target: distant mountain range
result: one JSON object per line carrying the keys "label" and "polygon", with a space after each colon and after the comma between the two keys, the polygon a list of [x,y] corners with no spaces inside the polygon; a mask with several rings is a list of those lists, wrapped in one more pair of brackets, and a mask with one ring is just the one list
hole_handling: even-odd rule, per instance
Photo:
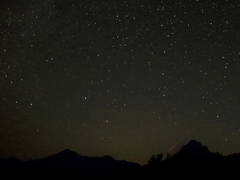
{"label": "distant mountain range", "polygon": [[12,171],[31,172],[35,171],[42,172],[70,172],[75,172],[89,174],[99,174],[117,172],[138,171],[141,167],[141,165],[131,162],[115,160],[115,159],[109,156],[97,157],[92,157],[82,156],[73,151],[67,149],[63,151],[49,157],[41,159],[24,161],[21,161],[15,158],[0,159],[0,171]]}
{"label": "distant mountain range", "polygon": [[160,159],[155,159],[158,163],[150,163],[143,166],[136,163],[116,160],[112,157],[108,156],[98,157],[92,157],[82,156],[68,149],[46,158],[25,161],[21,161],[15,158],[0,159],[0,173],[4,173],[11,174],[20,173],[24,175],[35,171],[35,174],[54,173],[61,176],[64,174],[68,177],[73,174],[104,175],[108,175],[112,174],[116,175],[128,175],[132,173],[136,174],[164,174],[174,178],[176,174],[171,172],[181,172],[178,174],[183,176],[186,170],[196,173],[202,172],[202,174],[205,172],[209,173],[220,174],[229,172],[234,173],[232,170],[240,163],[240,154],[235,154],[224,156],[218,153],[213,153],[205,146],[195,140],[191,140],[189,143],[183,146],[180,151],[164,160]]}

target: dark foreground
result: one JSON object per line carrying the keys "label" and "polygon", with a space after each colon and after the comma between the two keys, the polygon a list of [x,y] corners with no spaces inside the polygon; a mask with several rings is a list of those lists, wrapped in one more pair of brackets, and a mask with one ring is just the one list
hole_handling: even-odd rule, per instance
{"label": "dark foreground", "polygon": [[5,178],[15,177],[28,179],[29,178],[33,179],[40,178],[55,178],[53,179],[62,178],[72,179],[91,178],[107,178],[111,179],[130,178],[128,177],[135,178],[157,179],[164,178],[172,179],[176,178],[193,179],[205,178],[203,179],[214,178],[223,178],[231,179],[239,176],[240,154],[235,154],[224,156],[219,153],[211,153],[206,146],[202,146],[201,143],[194,140],[191,140],[188,144],[182,147],[180,151],[172,156],[169,153],[166,160],[162,160],[163,154],[159,154],[151,157],[147,165],[142,166],[136,163],[116,160],[109,156],[90,158],[92,157],[82,156],[70,150],[65,150],[55,155],[46,158],[35,160],[25,161],[21,161],[15,158],[4,159],[0,159],[0,174]]}

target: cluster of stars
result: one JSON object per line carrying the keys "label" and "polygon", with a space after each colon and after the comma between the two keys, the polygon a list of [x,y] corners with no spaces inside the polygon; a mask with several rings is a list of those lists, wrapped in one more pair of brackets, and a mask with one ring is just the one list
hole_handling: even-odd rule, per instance
{"label": "cluster of stars", "polygon": [[[208,135],[215,132],[214,136],[219,136],[222,141],[236,142],[240,125],[239,118],[238,91],[240,87],[239,74],[239,60],[240,54],[237,12],[240,8],[240,4],[233,1],[223,1],[219,2],[197,0],[190,3],[177,1],[158,1],[154,2],[132,1],[107,2],[103,1],[59,2],[50,0],[44,3],[40,2],[9,3],[1,7],[2,16],[1,29],[2,44],[0,61],[1,69],[1,109],[5,129],[1,132],[8,134],[22,127],[26,133],[37,132],[43,139],[54,132],[50,139],[58,143],[56,136],[63,139],[63,143],[55,144],[55,149],[81,141],[87,144],[95,144],[100,150],[102,146],[94,139],[109,141],[107,145],[112,147],[112,152],[119,152],[116,145],[126,141],[125,148],[133,143],[136,150],[143,144],[154,151],[161,151],[160,145],[176,139],[190,129],[196,129],[192,138],[199,137],[203,144],[210,142]],[[78,145],[79,149],[83,148],[86,153],[90,146],[83,147]],[[26,139],[27,143],[36,143],[36,141]],[[228,124],[223,131],[223,124]],[[22,140],[26,137],[17,136]],[[200,133],[203,128],[206,133]],[[170,139],[161,138],[166,136]],[[20,121],[21,125],[16,124]]]}

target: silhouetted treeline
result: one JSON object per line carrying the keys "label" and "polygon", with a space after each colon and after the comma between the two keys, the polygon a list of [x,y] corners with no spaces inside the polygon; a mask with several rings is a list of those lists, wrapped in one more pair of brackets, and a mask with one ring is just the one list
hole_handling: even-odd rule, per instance
{"label": "silhouetted treeline", "polygon": [[25,177],[33,175],[36,177],[49,177],[51,176],[55,178],[60,177],[72,178],[89,177],[108,177],[112,179],[121,177],[122,178],[132,177],[139,178],[144,177],[148,178],[152,177],[159,178],[176,178],[183,177],[187,179],[210,178],[210,176],[215,178],[221,178],[225,175],[227,175],[228,179],[238,174],[238,166],[240,162],[240,154],[237,153],[226,156],[221,155],[220,153],[211,153],[206,146],[202,146],[199,142],[192,140],[186,145],[182,147],[180,151],[173,155],[168,152],[166,160],[163,160],[163,154],[152,155],[146,165],[142,166],[138,164],[124,161],[119,161],[109,156],[90,158],[85,156],[81,156],[76,153],[69,150],[66,150],[55,155],[43,159],[27,161],[20,161],[15,158],[4,159],[0,159],[0,172],[2,175],[15,176],[16,174],[20,177]]}
{"label": "silhouetted treeline", "polygon": [[182,147],[180,151],[173,155],[168,154],[167,159],[163,160],[162,159],[163,154],[160,154],[150,157],[148,164],[144,166],[144,170],[143,172],[147,175],[164,176],[170,178],[184,177],[188,177],[193,179],[198,178],[206,178],[210,175],[217,177],[221,177],[221,178],[225,175],[232,177],[238,174],[238,167],[240,163],[240,154],[233,154],[226,156],[224,156],[219,153],[214,153],[210,152],[206,146],[203,146],[199,143],[193,140],[194,141],[190,141],[188,145]]}

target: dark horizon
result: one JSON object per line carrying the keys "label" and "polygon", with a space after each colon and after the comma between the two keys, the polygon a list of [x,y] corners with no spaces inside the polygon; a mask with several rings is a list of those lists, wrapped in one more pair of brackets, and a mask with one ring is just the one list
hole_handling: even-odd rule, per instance
{"label": "dark horizon", "polygon": [[[138,162],[128,161],[124,159],[117,159],[107,154],[100,156],[89,156],[81,154],[71,149],[65,149],[61,151],[57,152],[53,153],[55,154],[48,155],[44,157],[35,158],[29,159],[20,159],[16,157],[9,157],[1,158],[0,156],[0,160],[15,159],[25,162],[35,160],[33,161],[38,160],[46,159],[62,154],[75,154],[78,156],[92,158],[103,158],[107,157],[112,158],[117,161],[127,161],[125,162],[140,164],[138,165],[144,166],[148,165],[151,160],[151,157],[162,154],[161,159],[163,161],[168,160],[169,157],[167,156],[174,156],[181,152],[185,147],[190,148],[188,147],[193,141],[195,144],[194,146],[193,144],[193,148],[197,148],[199,147],[195,145],[200,145],[200,149],[202,149],[206,148],[207,151],[212,154],[217,154],[220,156],[226,157],[229,156],[237,154],[240,154],[240,152],[236,152],[231,154],[224,155],[218,152],[213,152],[205,145],[195,140],[190,140],[188,143],[180,147],[180,149],[174,153],[171,152],[173,151],[167,151],[166,153],[162,152],[158,152],[157,154],[150,154],[152,155],[148,157],[146,163],[141,164],[141,163]],[[179,144],[178,142],[177,144]]]}
{"label": "dark horizon", "polygon": [[32,173],[37,174],[42,177],[45,177],[52,174],[55,178],[59,176],[63,177],[74,178],[83,176],[88,177],[92,176],[103,177],[111,177],[115,176],[122,177],[130,176],[139,177],[145,176],[149,177],[153,176],[156,177],[161,175],[163,177],[168,176],[169,178],[178,177],[187,177],[188,173],[192,176],[205,177],[210,175],[214,175],[214,177],[221,177],[226,174],[229,177],[233,177],[237,175],[236,164],[240,162],[240,153],[233,154],[226,156],[224,156],[217,152],[214,153],[209,150],[208,147],[195,140],[190,140],[187,145],[182,146],[181,150],[175,154],[171,155],[169,153],[167,159],[163,159],[163,155],[162,153],[151,156],[147,164],[143,165],[123,160],[117,160],[110,156],[96,157],[92,157],[82,156],[71,150],[67,149],[46,158],[26,161],[20,161],[16,159],[0,159],[0,171],[2,175],[10,175],[18,173],[18,177],[22,176],[27,177],[28,175],[32,176]]}

